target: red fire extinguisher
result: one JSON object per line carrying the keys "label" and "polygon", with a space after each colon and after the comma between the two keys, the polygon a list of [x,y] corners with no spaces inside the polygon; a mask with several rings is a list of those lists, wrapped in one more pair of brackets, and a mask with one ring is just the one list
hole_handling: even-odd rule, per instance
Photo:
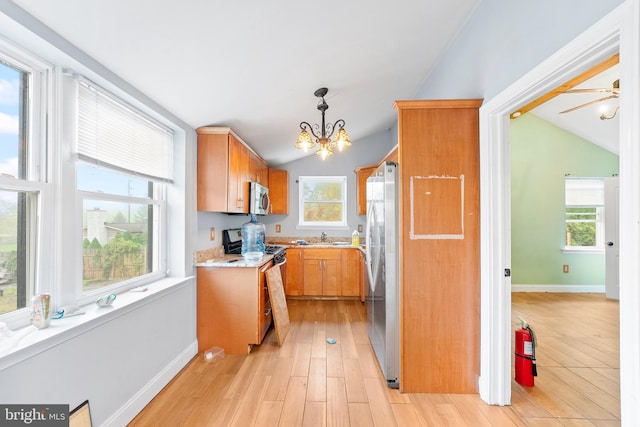
{"label": "red fire extinguisher", "polygon": [[521,318],[522,327],[515,331],[515,381],[524,386],[534,386],[534,378],[537,374],[535,351],[535,337],[533,331],[526,321]]}

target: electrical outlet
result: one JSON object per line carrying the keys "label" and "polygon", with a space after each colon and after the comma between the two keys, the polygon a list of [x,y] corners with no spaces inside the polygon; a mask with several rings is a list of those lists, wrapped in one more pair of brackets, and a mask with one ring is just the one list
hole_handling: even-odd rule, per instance
{"label": "electrical outlet", "polygon": [[210,241],[216,240],[215,239],[215,229],[216,228],[212,227],[210,229]]}
{"label": "electrical outlet", "polygon": [[275,227],[275,231],[276,233],[280,233],[281,231],[281,224],[276,224]]}
{"label": "electrical outlet", "polygon": [[362,224],[358,224],[357,229],[359,233],[362,233],[363,231],[363,226]]}
{"label": "electrical outlet", "polygon": [[568,264],[564,264],[563,267],[563,273],[568,273],[569,271],[569,266]]}

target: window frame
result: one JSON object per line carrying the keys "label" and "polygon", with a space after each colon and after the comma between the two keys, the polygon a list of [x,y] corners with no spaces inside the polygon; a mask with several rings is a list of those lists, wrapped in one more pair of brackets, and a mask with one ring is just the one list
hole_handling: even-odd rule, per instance
{"label": "window frame", "polygon": [[[157,239],[153,239],[153,250],[157,252],[154,257],[156,265],[150,272],[90,291],[84,291],[82,276],[82,262],[80,266],[80,281],[77,290],[77,300],[81,303],[93,302],[96,297],[108,293],[120,293],[128,290],[166,277],[166,241],[167,237],[166,228],[166,185],[162,183],[154,183],[154,198],[148,198],[104,193],[82,190],[77,190],[80,215],[84,212],[84,200],[96,200],[121,203],[154,205],[157,209],[157,215],[153,219],[158,234]],[[79,222],[79,232],[82,236],[83,222]],[[82,241],[81,239],[79,253],[82,260]]]}
{"label": "window frame", "polygon": [[[604,251],[605,239],[605,216],[604,193],[604,178],[596,177],[585,177],[581,178],[575,177],[565,177],[565,193],[564,216],[564,225],[563,229],[565,234],[564,240],[565,244],[562,249],[562,253],[600,253]],[[567,204],[567,182],[570,180],[582,180],[597,180],[602,182],[601,200],[597,203],[577,204]],[[568,245],[566,234],[568,224],[575,222],[593,222],[595,226],[595,245],[591,246],[574,246]],[[568,208],[594,208],[596,217],[594,221],[578,221],[568,219],[568,215],[573,214],[568,212]]]}
{"label": "window frame", "polygon": [[[344,230],[349,228],[347,221],[347,205],[348,201],[347,186],[347,176],[299,176],[298,181],[298,213],[299,211],[297,229],[323,229]],[[342,188],[342,200],[339,202],[342,203],[342,217],[340,222],[312,222],[304,221],[304,205],[305,201],[304,196],[304,183],[309,181],[328,182],[339,182]]]}

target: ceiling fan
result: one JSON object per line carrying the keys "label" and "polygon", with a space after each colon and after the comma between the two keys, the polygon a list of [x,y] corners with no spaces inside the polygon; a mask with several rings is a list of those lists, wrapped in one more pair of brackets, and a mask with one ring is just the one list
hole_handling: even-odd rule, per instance
{"label": "ceiling fan", "polygon": [[577,106],[560,112],[559,114],[562,114],[574,111],[581,108],[597,103],[611,99],[619,97],[620,89],[620,82],[617,78],[612,84],[611,88],[595,88],[575,89],[571,89],[564,92],[565,93],[607,93],[611,95],[609,95]]}

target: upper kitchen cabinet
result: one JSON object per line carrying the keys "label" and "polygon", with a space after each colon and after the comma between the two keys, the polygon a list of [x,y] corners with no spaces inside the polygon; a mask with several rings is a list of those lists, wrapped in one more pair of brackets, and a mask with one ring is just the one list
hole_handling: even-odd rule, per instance
{"label": "upper kitchen cabinet", "polygon": [[250,155],[250,163],[251,177],[250,181],[255,182],[263,186],[268,187],[269,185],[269,169],[267,163],[255,153],[251,152]]}
{"label": "upper kitchen cabinet", "polygon": [[395,105],[398,111],[399,216],[400,274],[400,351],[401,371],[400,386],[402,392],[449,393],[478,393],[480,343],[479,328],[480,319],[479,178],[479,110],[482,100],[455,100],[425,101],[397,101]]}
{"label": "upper kitchen cabinet", "polygon": [[249,213],[249,181],[263,180],[265,184],[268,179],[268,169],[265,162],[246,145],[230,128],[222,127],[202,127],[197,129],[198,139],[197,172],[197,210],[202,211],[237,213]]}
{"label": "upper kitchen cabinet", "polygon": [[288,174],[287,170],[282,170],[269,168],[268,173],[270,205],[270,214],[288,214],[289,189],[288,182]]}
{"label": "upper kitchen cabinet", "polygon": [[362,167],[355,169],[357,180],[357,184],[356,211],[357,215],[366,215],[367,206],[366,205],[367,198],[366,189],[366,182],[371,173],[377,169],[377,165],[368,166]]}

